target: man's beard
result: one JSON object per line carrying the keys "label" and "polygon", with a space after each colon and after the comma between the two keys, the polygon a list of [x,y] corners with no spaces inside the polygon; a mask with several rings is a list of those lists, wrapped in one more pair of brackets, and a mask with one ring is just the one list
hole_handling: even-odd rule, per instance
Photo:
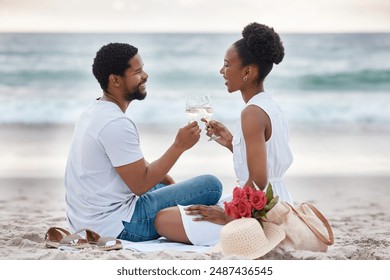
{"label": "man's beard", "polygon": [[147,92],[141,92],[138,87],[137,90],[132,92],[126,92],[124,96],[125,100],[129,101],[138,100],[142,100],[146,98]]}

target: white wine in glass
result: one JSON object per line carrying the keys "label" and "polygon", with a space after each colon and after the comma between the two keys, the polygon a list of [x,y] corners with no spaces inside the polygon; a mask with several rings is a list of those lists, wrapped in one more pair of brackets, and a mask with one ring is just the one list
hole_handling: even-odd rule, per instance
{"label": "white wine in glass", "polygon": [[[209,95],[205,95],[203,96],[199,96],[199,102],[198,100],[199,108],[199,112],[206,120],[208,123],[211,119],[212,114],[213,116],[213,108],[210,96]],[[210,141],[215,140],[220,138],[221,137],[213,134],[212,134],[209,140],[207,141]]]}
{"label": "white wine in glass", "polygon": [[187,119],[191,122],[195,121],[199,114],[199,107],[198,100],[198,96],[187,96],[186,100],[186,104],[185,109]]}

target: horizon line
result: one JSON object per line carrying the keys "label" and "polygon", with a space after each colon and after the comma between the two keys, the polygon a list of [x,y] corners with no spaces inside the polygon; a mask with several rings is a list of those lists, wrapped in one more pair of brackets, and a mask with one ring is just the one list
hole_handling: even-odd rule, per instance
{"label": "horizon line", "polygon": [[[236,32],[234,31],[103,31],[69,31],[37,30],[32,31],[12,30],[0,30],[0,34],[195,34],[237,34],[237,33],[241,34],[241,31]],[[284,34],[345,34],[389,34],[390,31],[377,30],[353,31],[325,31],[280,31],[277,33]]]}

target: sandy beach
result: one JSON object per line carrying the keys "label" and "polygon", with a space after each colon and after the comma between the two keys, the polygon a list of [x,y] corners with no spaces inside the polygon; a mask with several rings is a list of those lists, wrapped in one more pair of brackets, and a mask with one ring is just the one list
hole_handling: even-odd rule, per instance
{"label": "sandy beach", "polygon": [[[311,130],[299,128],[291,128],[291,144],[295,162],[284,178],[296,203],[307,201],[314,203],[328,219],[334,230],[335,244],[325,253],[316,253],[305,251],[285,251],[280,248],[276,248],[262,258],[273,260],[291,259],[296,260],[321,259],[340,260],[352,259],[367,260],[390,260],[390,148],[388,144],[390,139],[390,128],[345,129],[341,128]],[[44,235],[49,227],[58,226],[66,228],[63,176],[68,148],[72,135],[73,126],[47,125],[32,126],[22,125],[0,125],[0,210],[0,260],[34,260],[45,259],[97,260],[114,259],[118,260],[137,259],[184,259],[188,260],[235,259],[217,254],[209,254],[173,251],[138,253],[127,250],[102,252],[94,247],[78,251],[64,251],[44,248]],[[194,148],[184,154],[170,173],[177,181],[201,174],[207,173],[215,175],[223,181],[225,193],[230,193],[235,183],[231,154],[226,150],[211,142],[204,136]],[[176,128],[138,126],[146,160],[153,161],[173,142]]]}

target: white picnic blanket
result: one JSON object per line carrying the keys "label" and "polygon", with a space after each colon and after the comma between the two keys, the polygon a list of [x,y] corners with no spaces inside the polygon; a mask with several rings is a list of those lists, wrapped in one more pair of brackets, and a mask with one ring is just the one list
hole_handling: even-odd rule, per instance
{"label": "white picnic blanket", "polygon": [[197,252],[201,253],[210,250],[211,247],[207,246],[203,246],[187,245],[182,243],[172,242],[164,238],[158,238],[160,239],[141,242],[133,242],[125,240],[120,240],[123,245],[123,249],[131,250],[137,252],[151,252],[167,250],[167,249],[171,250],[175,250],[187,252]]}

